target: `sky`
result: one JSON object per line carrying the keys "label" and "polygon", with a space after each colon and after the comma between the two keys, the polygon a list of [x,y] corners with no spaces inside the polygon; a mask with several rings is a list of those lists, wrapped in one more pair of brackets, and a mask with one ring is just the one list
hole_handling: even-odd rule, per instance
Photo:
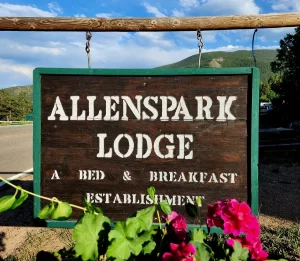
{"label": "sky", "polygon": [[[101,17],[106,18],[129,17],[175,17],[241,15],[261,14],[291,12],[300,12],[300,0],[294,0],[59,0],[55,1],[39,0],[8,0],[4,2],[0,2],[0,17]],[[85,32],[20,32],[0,31],[0,89],[11,86],[32,84],[32,73],[35,67],[73,68],[87,68],[88,64],[85,49]],[[198,53],[198,43],[197,36],[196,32],[92,32],[91,47],[91,68],[152,68],[179,61],[190,56]],[[249,30],[207,31],[202,32],[204,45],[203,52],[222,51],[251,50],[253,29]],[[277,28],[273,29],[258,29],[255,40],[255,49],[274,49],[279,48],[279,41],[288,33],[293,33],[295,28]]]}

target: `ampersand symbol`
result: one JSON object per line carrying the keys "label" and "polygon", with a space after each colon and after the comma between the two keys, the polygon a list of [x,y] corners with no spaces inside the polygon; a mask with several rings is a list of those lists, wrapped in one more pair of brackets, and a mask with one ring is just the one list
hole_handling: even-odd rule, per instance
{"label": "ampersand symbol", "polygon": [[131,176],[129,171],[124,171],[123,178],[124,181],[130,181],[131,180]]}

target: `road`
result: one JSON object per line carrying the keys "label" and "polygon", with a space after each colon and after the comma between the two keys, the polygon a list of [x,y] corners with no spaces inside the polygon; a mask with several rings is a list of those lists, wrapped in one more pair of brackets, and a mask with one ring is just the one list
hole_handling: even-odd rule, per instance
{"label": "road", "polygon": [[6,179],[17,174],[32,168],[33,167],[32,152],[33,154],[32,143],[32,139],[33,125],[16,125],[14,126],[0,126],[0,176]]}

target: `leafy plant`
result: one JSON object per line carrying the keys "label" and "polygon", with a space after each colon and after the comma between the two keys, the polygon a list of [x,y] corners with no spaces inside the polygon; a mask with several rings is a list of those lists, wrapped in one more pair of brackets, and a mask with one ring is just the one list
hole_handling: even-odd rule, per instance
{"label": "leafy plant", "polygon": [[[148,188],[148,193],[154,204],[133,214],[124,221],[119,221],[114,224],[104,214],[101,209],[93,205],[84,199],[85,208],[59,201],[55,198],[48,198],[32,193],[12,184],[1,178],[5,182],[16,189],[15,194],[0,198],[0,212],[16,208],[26,200],[29,194],[50,201],[40,212],[38,216],[42,219],[51,218],[57,220],[64,220],[70,217],[72,213],[72,208],[82,209],[84,213],[75,226],[73,233],[74,246],[70,250],[63,249],[54,253],[39,251],[36,261],[47,260],[65,261],[69,260],[86,261],[90,260],[115,261],[129,260],[136,261],[142,260],[183,261],[234,261],[267,260],[267,254],[263,249],[259,238],[260,230],[257,218],[252,214],[248,205],[244,202],[240,203],[234,199],[219,201],[209,206],[206,224],[208,228],[208,233],[201,226],[189,231],[184,217],[179,213],[173,211],[167,201],[155,202],[155,187]],[[201,200],[197,198],[195,204],[185,204],[188,215],[200,221],[199,212],[201,205]],[[225,234],[210,233],[212,226],[222,228]],[[152,225],[155,214],[160,225]]]}

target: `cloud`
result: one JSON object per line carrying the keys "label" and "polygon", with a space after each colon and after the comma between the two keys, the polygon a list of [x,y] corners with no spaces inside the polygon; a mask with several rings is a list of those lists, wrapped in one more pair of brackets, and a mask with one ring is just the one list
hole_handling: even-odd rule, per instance
{"label": "cloud", "polygon": [[57,14],[52,12],[45,11],[32,6],[26,5],[17,5],[5,3],[0,3],[0,16],[17,17],[50,17],[57,16]]}
{"label": "cloud", "polygon": [[[196,47],[199,41],[197,38],[197,34],[196,31],[194,32],[179,32],[173,33],[177,40],[178,41],[179,41],[183,44],[192,44]],[[214,31],[203,31],[202,34],[202,42],[203,40],[204,44],[209,43],[214,43],[218,40],[216,38],[219,33],[220,32]]]}
{"label": "cloud", "polygon": [[[226,46],[222,46],[212,49],[205,49],[204,47],[203,51],[204,53],[206,52],[223,51],[228,52],[232,52],[240,50],[251,50],[251,47],[240,45],[228,45]],[[256,50],[261,49],[275,49],[279,47],[277,45],[271,46],[265,46],[257,45],[255,48]]]}
{"label": "cloud", "polygon": [[300,10],[300,4],[299,0],[275,0],[274,2],[273,0],[272,9],[275,11],[284,11],[295,12],[299,12]]}
{"label": "cloud", "polygon": [[107,18],[108,18],[112,17],[112,14],[110,13],[98,13],[97,12],[96,17]]}
{"label": "cloud", "polygon": [[145,2],[143,4],[144,8],[145,7],[147,12],[154,15],[156,17],[166,17],[166,15],[160,12],[157,7],[152,6],[149,4]]}
{"label": "cloud", "polygon": [[150,47],[154,46],[158,46],[160,48],[169,48],[174,47],[174,41],[171,39],[166,39],[166,37],[168,34],[169,33],[161,32],[136,32],[134,35],[134,39],[131,40],[137,44],[138,44],[152,48]]}
{"label": "cloud", "polygon": [[178,9],[173,9],[172,12],[172,16],[177,17],[184,17],[185,15],[186,14],[182,11],[176,10]]}
{"label": "cloud", "polygon": [[83,14],[82,14],[75,14],[74,17],[76,17],[83,18],[87,16]]}
{"label": "cloud", "polygon": [[179,0],[179,4],[183,7],[188,8],[198,7],[199,6],[199,2],[196,0]]}
{"label": "cloud", "polygon": [[56,14],[60,13],[59,14],[63,13],[63,9],[55,2],[52,2],[48,3],[48,8],[52,13]]}
{"label": "cloud", "polygon": [[32,78],[33,67],[28,65],[20,64],[16,63],[12,60],[8,59],[0,59],[0,73],[8,73],[13,72],[19,74],[28,78]]}
{"label": "cloud", "polygon": [[[195,0],[191,1],[187,0],[180,0],[180,4],[185,4],[187,8],[187,16],[206,16],[211,15],[209,16],[220,15],[238,15],[257,14],[260,12],[260,8],[255,2],[254,0],[243,0],[243,4],[241,4],[241,0],[226,0],[228,1],[220,0],[212,0],[202,1],[198,2],[198,5],[195,5]],[[193,3],[193,6],[189,6],[189,3]]]}

